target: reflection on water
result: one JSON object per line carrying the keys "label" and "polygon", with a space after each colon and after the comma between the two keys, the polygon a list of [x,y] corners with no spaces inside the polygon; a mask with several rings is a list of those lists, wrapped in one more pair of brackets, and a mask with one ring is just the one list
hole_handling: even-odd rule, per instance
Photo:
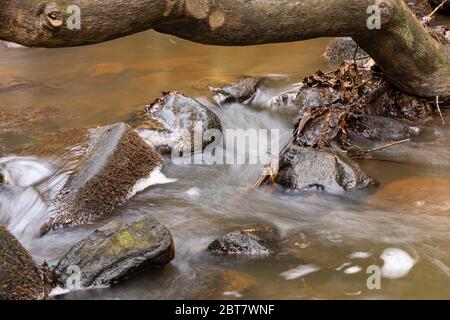
{"label": "reflection on water", "polygon": [[[169,266],[143,273],[111,288],[78,291],[67,294],[64,298],[89,298],[156,299],[160,298],[313,299],[333,298],[352,299],[393,298],[450,298],[450,214],[447,200],[450,189],[450,171],[446,161],[450,139],[450,128],[435,125],[432,141],[402,146],[401,156],[383,154],[362,163],[363,168],[381,184],[377,191],[359,191],[348,195],[301,194],[278,189],[273,195],[259,191],[237,200],[236,196],[255,182],[260,167],[248,165],[195,166],[166,163],[164,173],[177,182],[150,188],[141,193],[106,221],[149,212],[169,228],[175,240],[176,258]],[[14,106],[21,109],[33,105],[56,107],[65,115],[57,125],[46,126],[44,122],[26,132],[16,132],[2,137],[9,149],[31,143],[35,135],[66,127],[82,127],[106,124],[120,120],[158,96],[160,91],[177,90],[196,96],[206,96],[208,85],[229,81],[243,74],[251,75],[288,74],[285,85],[296,82],[304,76],[326,66],[319,56],[328,40],[318,40],[300,43],[242,48],[222,48],[197,45],[178,39],[147,32],[132,37],[90,47],[50,50],[40,49],[0,52],[0,108]],[[48,260],[53,263],[74,243],[94,230],[98,225],[56,231],[37,239],[34,228],[46,218],[46,201],[59,187],[65,176],[58,159],[39,159],[31,157],[3,157],[0,161],[13,179],[11,184],[0,193],[0,222],[7,225],[39,261]],[[219,234],[259,223],[274,225],[282,241],[276,255],[267,259],[241,260],[214,257],[204,251],[207,246]],[[237,104],[223,109],[213,107],[227,128],[272,128],[290,130],[292,126],[290,117],[271,111],[258,110]],[[388,248],[400,249],[416,263],[399,279],[382,279],[380,291],[367,289],[368,266],[383,266],[382,252],[400,252]],[[20,81],[28,85],[8,87],[11,81]]]}
{"label": "reflection on water", "polygon": [[[87,126],[111,123],[133,111],[139,110],[142,106],[159,96],[162,91],[178,90],[188,95],[205,95],[209,84],[221,83],[242,75],[290,74],[295,73],[303,75],[308,74],[325,65],[320,56],[328,40],[318,40],[288,44],[232,48],[200,45],[176,38],[160,35],[152,31],[98,45],[78,48],[17,50],[1,51],[0,60],[0,106],[28,107],[33,105],[58,107],[64,110],[67,118],[59,125],[70,127],[82,124]],[[5,91],[4,87],[14,81],[24,84]]]}

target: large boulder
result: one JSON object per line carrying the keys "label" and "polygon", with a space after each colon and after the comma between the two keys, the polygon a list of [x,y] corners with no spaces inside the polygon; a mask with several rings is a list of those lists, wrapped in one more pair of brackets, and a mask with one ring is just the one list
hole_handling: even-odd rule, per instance
{"label": "large boulder", "polygon": [[[144,215],[128,222],[113,221],[101,227],[89,236],[76,244],[59,262],[55,270],[55,274],[60,284],[64,287],[68,287],[69,278],[78,267],[79,273],[80,286],[86,287],[110,285],[143,270],[153,267],[168,264],[174,257],[174,245],[170,232],[150,215]],[[77,284],[70,283],[69,286]]]}
{"label": "large boulder", "polygon": [[[171,153],[173,149],[180,150],[190,150],[192,153],[195,149],[194,138],[195,134],[201,136],[208,130],[217,130],[222,131],[222,125],[220,119],[214,112],[194,98],[189,97],[177,92],[171,92],[166,94],[145,108],[144,112],[135,115],[130,121],[132,125],[136,126],[137,131],[141,137],[147,141],[161,153]],[[202,143],[201,147],[204,148],[209,144],[207,141],[199,141]]]}
{"label": "large boulder", "polygon": [[242,230],[230,232],[216,239],[208,246],[208,250],[216,254],[221,255],[243,256],[250,257],[263,257],[271,255],[274,251],[273,246],[274,246],[275,234],[273,229],[268,226],[258,226],[256,227],[246,228]]}
{"label": "large boulder", "polygon": [[33,259],[26,250],[4,226],[0,225],[0,300],[29,300],[46,299],[50,289],[44,282],[44,275],[41,270],[36,264]]}
{"label": "large boulder", "polygon": [[160,164],[160,155],[147,144],[127,125],[123,123],[119,123],[94,129],[88,131],[87,141],[82,158],[60,192],[51,203],[51,220],[42,227],[43,235],[54,228],[84,224],[110,213],[130,198],[138,191],[136,187],[138,183],[150,177],[151,173],[158,169]]}
{"label": "large boulder", "polygon": [[280,160],[279,169],[276,181],[281,185],[295,190],[306,191],[317,190],[331,192],[336,192],[349,191],[362,188],[371,184],[374,181],[364,173],[358,165],[351,160],[348,156],[341,152],[328,149],[315,149],[307,147],[291,146],[281,155]]}

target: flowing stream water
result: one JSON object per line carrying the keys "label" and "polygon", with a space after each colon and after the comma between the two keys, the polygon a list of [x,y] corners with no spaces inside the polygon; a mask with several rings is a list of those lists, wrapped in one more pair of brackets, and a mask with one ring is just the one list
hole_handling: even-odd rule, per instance
{"label": "flowing stream water", "polygon": [[[0,223],[7,226],[41,264],[45,260],[54,263],[75,243],[104,223],[113,219],[125,219],[141,213],[151,213],[172,232],[176,248],[176,258],[169,266],[142,273],[113,287],[74,291],[54,299],[161,299],[165,298],[218,299],[225,298],[248,299],[299,299],[450,298],[450,128],[436,121],[429,124],[430,133],[419,141],[387,150],[361,163],[364,170],[380,183],[377,189],[337,195],[295,193],[279,189],[272,193],[257,191],[237,200],[237,195],[248,189],[258,178],[259,165],[178,165],[167,161],[163,169],[165,175],[177,181],[171,183],[153,186],[140,193],[111,216],[89,226],[59,230],[42,237],[35,236],[48,216],[47,204],[67,176],[64,159],[35,154],[17,155],[15,149],[35,144],[36,136],[66,128],[80,128],[104,125],[123,120],[159,96],[161,91],[175,90],[208,101],[208,86],[234,80],[243,75],[259,76],[276,75],[283,80],[281,87],[266,88],[264,94],[268,96],[291,86],[316,70],[332,68],[320,57],[329,39],[283,44],[235,48],[204,46],[149,31],[130,37],[88,47],[57,49],[0,50],[0,109],[29,112],[31,106],[40,108],[22,126],[27,130],[4,130],[0,134],[0,165],[8,174],[9,186],[0,190]],[[256,224],[273,225],[281,239],[277,255],[263,259],[238,259],[213,256],[205,251],[208,244],[220,234]],[[225,128],[251,128],[292,130],[292,116],[237,104],[220,109],[210,101],[210,106],[220,117]],[[368,288],[367,282],[373,265],[382,270],[381,289]],[[2,116],[1,122],[18,120]]]}

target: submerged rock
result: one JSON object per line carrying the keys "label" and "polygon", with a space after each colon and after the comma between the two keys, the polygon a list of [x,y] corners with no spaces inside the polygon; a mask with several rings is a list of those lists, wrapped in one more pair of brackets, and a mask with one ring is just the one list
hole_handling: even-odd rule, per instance
{"label": "submerged rock", "polygon": [[40,269],[26,250],[4,226],[0,225],[0,300],[31,300],[46,299],[50,289],[44,282],[44,276]]}
{"label": "submerged rock", "polygon": [[[67,120],[68,115],[62,113],[60,109],[54,107],[44,106],[39,106],[19,107],[12,105],[8,106],[3,106],[0,110],[0,135],[11,134],[19,135],[33,132],[34,134],[46,131],[49,127],[58,125],[64,116]],[[3,89],[31,85],[23,82],[14,82],[5,84],[7,88],[2,88],[2,84],[0,82],[0,91]]]}
{"label": "submerged rock", "polygon": [[94,65],[90,73],[91,76],[103,76],[108,75],[113,76],[121,74],[125,70],[125,66],[123,64],[119,63],[101,63]]}
{"label": "submerged rock", "polygon": [[274,232],[272,228],[265,226],[260,227],[250,228],[240,231],[231,232],[222,236],[215,240],[208,246],[208,250],[216,254],[225,255],[245,256],[250,257],[261,257],[268,256],[273,253]]}
{"label": "submerged rock", "polygon": [[206,270],[202,270],[200,279],[199,280],[199,284],[196,291],[192,297],[200,297],[203,299],[217,299],[218,297],[222,297],[226,299],[239,298],[244,297],[246,292],[252,288],[257,284],[257,279],[245,272],[234,270],[232,268],[228,268],[213,266],[208,266]]}
{"label": "submerged rock", "polygon": [[150,215],[144,215],[130,222],[121,222],[113,221],[100,228],[86,238],[77,243],[59,262],[55,270],[58,281],[62,286],[67,287],[69,279],[73,271],[71,267],[76,266],[80,271],[80,283],[81,287],[102,286],[109,285],[131,276],[136,273],[153,267],[167,264],[173,259],[175,254],[173,241],[170,232]]}
{"label": "submerged rock", "polygon": [[394,210],[410,214],[444,216],[450,216],[450,203],[448,195],[450,191],[450,179],[446,178],[434,177],[413,176],[403,179],[394,181],[380,187],[369,201],[371,204],[388,207],[390,211]]}
{"label": "submerged rock", "polygon": [[[137,115],[130,121],[136,125],[140,136],[150,143],[159,151],[163,153],[170,153],[173,149],[180,150],[189,150],[193,152],[195,148],[194,141],[194,136],[197,135],[201,138],[207,130],[222,130],[222,125],[219,117],[211,110],[195,99],[176,92],[171,92],[158,99],[147,107],[144,112]],[[204,148],[210,143],[202,140],[197,142],[201,143],[201,147]]]}
{"label": "submerged rock", "polygon": [[351,160],[348,156],[341,152],[324,149],[321,150],[305,147],[292,146],[281,155],[279,169],[276,182],[281,185],[289,188],[303,191],[318,190],[330,192],[334,192],[349,191],[362,188],[371,184],[373,180],[365,174],[357,164]]}
{"label": "submerged rock", "polygon": [[234,83],[226,85],[221,88],[209,88],[213,94],[214,100],[220,105],[232,103],[237,102],[241,103],[246,101],[253,97],[257,90],[258,89],[259,79],[253,78],[244,78]]}
{"label": "submerged rock", "polygon": [[80,162],[52,203],[52,216],[49,222],[43,226],[42,233],[46,233],[52,229],[60,227],[84,224],[110,213],[116,208],[133,196],[134,188],[138,182],[149,177],[152,172],[160,165],[160,155],[147,144],[127,125],[123,123],[118,123],[113,125],[92,129],[88,133],[87,147]]}

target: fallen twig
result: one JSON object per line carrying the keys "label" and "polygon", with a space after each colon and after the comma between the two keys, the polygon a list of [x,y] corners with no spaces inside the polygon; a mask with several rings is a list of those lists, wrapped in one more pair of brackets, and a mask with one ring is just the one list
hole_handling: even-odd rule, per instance
{"label": "fallen twig", "polygon": [[442,3],[438,5],[427,17],[433,18],[433,17],[437,11],[441,9],[448,1],[449,0],[444,0],[441,2]]}
{"label": "fallen twig", "polygon": [[434,16],[438,10],[439,10],[449,1],[447,0],[443,0],[430,14],[425,16],[421,18],[421,23],[426,26],[430,25],[431,21],[433,20]]}
{"label": "fallen twig", "polygon": [[377,151],[394,146],[400,144],[411,141],[412,140],[408,138],[400,141],[393,142],[383,146],[370,149],[366,150],[363,151],[369,153],[372,152]]}
{"label": "fallen twig", "polygon": [[440,97],[436,96],[436,106],[439,113],[440,117],[442,121],[442,124],[445,125],[445,121],[440,107],[439,104],[439,98]]}
{"label": "fallen twig", "polygon": [[355,65],[356,63],[356,59],[359,47],[359,45],[356,45],[355,52],[354,50],[353,61]]}
{"label": "fallen twig", "polygon": [[358,154],[354,156],[351,156],[351,158],[362,159],[367,158],[366,154],[370,153],[388,148],[392,147],[393,146],[411,141],[412,140],[408,138],[403,140],[397,141],[378,147],[377,147],[370,149],[364,149],[356,145],[354,145],[347,149],[346,152],[348,155],[348,151],[355,148],[359,150]]}

